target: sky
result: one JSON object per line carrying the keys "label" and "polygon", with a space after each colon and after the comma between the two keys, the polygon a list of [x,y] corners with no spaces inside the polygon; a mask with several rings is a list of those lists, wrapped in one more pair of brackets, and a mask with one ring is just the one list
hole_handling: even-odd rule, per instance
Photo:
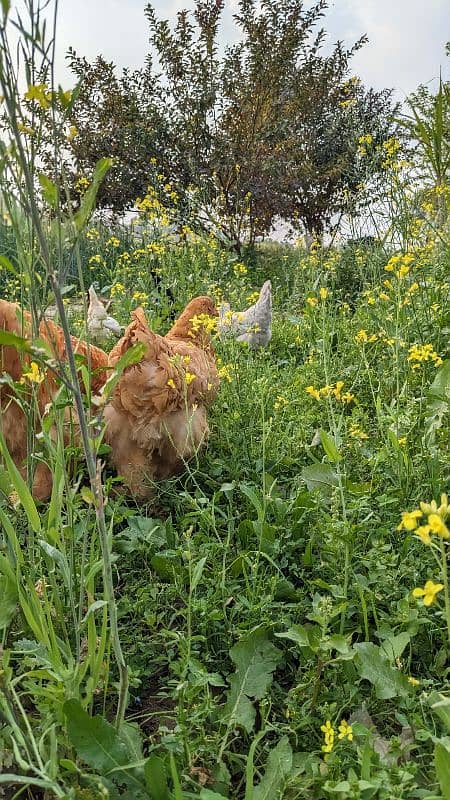
{"label": "sky", "polygon": [[[378,89],[386,87],[395,89],[397,98],[401,100],[421,83],[435,82],[438,78],[440,67],[445,78],[450,76],[450,58],[445,56],[445,44],[450,38],[450,0],[382,0],[335,0],[330,2],[323,24],[329,35],[330,45],[340,38],[348,47],[363,34],[368,34],[369,42],[353,59],[353,73],[358,74],[365,84]],[[74,82],[65,64],[64,56],[69,46],[91,61],[99,54],[121,67],[141,67],[149,50],[148,24],[143,12],[148,0],[60,0],[57,36],[57,78],[66,88]],[[153,5],[159,17],[174,21],[178,10],[195,6],[193,0],[154,0]],[[232,41],[236,36],[232,16],[237,7],[237,0],[225,0],[224,22],[221,34],[222,42]],[[305,7],[312,5],[306,0]]]}

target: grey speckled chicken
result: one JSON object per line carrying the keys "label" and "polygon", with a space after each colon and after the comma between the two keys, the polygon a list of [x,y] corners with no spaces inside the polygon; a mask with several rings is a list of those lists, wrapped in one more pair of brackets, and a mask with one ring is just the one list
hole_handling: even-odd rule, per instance
{"label": "grey speckled chicken", "polygon": [[263,284],[257,302],[244,311],[239,312],[231,311],[229,303],[223,303],[219,310],[218,332],[222,336],[232,335],[237,341],[247,342],[250,348],[255,349],[266,347],[272,336],[272,304],[271,283],[269,279]]}

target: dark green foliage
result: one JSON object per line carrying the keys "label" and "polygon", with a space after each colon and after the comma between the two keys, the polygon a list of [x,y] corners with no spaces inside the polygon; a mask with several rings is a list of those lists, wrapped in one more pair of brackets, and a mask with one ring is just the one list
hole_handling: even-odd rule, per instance
{"label": "dark green foliage", "polygon": [[115,166],[99,194],[102,205],[118,210],[130,207],[136,198],[144,196],[148,183],[161,193],[161,174],[176,192],[178,221],[214,229],[240,252],[244,244],[254,245],[256,238],[268,234],[279,219],[311,234],[320,235],[336,214],[355,209],[368,200],[364,186],[382,171],[380,157],[363,164],[357,156],[358,138],[369,131],[378,145],[394,132],[390,91],[367,90],[349,71],[353,54],[365,43],[364,36],[347,51],[338,42],[330,54],[324,55],[324,30],[318,27],[327,10],[327,0],[319,0],[307,11],[300,0],[267,0],[260,8],[254,0],[241,0],[234,18],[240,34],[238,43],[228,46],[221,56],[217,39],[224,2],[198,1],[193,14],[182,10],[172,31],[167,21],[159,20],[151,4],[145,9],[161,75],[156,74],[150,57],[142,70],[117,78],[112,65],[99,58],[92,64],[70,52],[70,63],[81,85],[70,117],[79,132],[69,144],[77,173],[87,172],[101,155],[115,158]]}

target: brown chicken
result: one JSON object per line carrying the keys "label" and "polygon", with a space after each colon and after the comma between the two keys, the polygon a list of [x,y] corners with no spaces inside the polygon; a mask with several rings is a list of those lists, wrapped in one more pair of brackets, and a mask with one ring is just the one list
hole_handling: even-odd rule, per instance
{"label": "brown chicken", "polygon": [[151,481],[175,475],[198,450],[208,436],[207,409],[217,393],[219,379],[209,333],[212,318],[218,315],[215,305],[208,297],[198,297],[191,301],[166,336],[160,336],[149,329],[144,312],[140,307],[132,313],[133,320],[108,357],[111,368],[132,345],[141,342],[146,346],[146,352],[140,363],[127,367],[120,378],[111,400],[105,407],[106,440],[111,447],[111,458],[118,472],[134,495],[148,499],[152,494]]}
{"label": "brown chicken", "polygon": [[[35,433],[39,433],[46,405],[51,402],[58,390],[59,385],[55,371],[48,367],[45,371],[39,370],[29,354],[21,353],[13,346],[0,344],[1,376],[9,376],[15,382],[23,383],[20,392],[22,398],[28,403],[32,396],[32,386],[36,387]],[[17,391],[7,382],[1,382],[0,387],[0,417],[2,431],[11,456],[23,475],[27,474],[27,418],[18,401]],[[106,380],[108,357],[102,350],[74,337],[70,337],[75,354],[83,356],[91,374],[91,391],[95,394],[99,393]],[[0,329],[28,339],[31,335],[31,315],[26,311],[22,311],[17,304],[0,300]],[[61,363],[67,360],[66,348],[62,329],[52,321],[44,319],[40,322],[39,337],[47,343],[56,362]],[[35,469],[32,492],[37,500],[45,500],[50,496],[52,488],[52,475],[46,463],[39,461]]]}

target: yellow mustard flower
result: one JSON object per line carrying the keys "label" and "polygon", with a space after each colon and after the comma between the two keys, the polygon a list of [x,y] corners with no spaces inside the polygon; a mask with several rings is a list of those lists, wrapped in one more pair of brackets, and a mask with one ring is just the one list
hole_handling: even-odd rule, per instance
{"label": "yellow mustard flower", "polygon": [[416,528],[414,532],[420,539],[425,545],[431,545],[432,541],[430,534],[431,529],[429,525],[423,525]]}
{"label": "yellow mustard flower", "polygon": [[437,534],[441,538],[446,539],[450,538],[450,532],[447,527],[440,515],[436,513],[431,513],[433,514],[428,515],[428,525],[432,533]]}
{"label": "yellow mustard flower", "polygon": [[450,508],[447,494],[443,493],[440,499],[440,507],[434,499],[430,503],[420,502],[420,508],[424,514],[432,514],[436,513],[444,520],[449,513]]}
{"label": "yellow mustard flower", "polygon": [[334,746],[335,732],[330,720],[327,720],[325,724],[321,726],[320,730],[324,733],[324,737],[325,743],[321,748],[324,753],[330,753],[333,749]]}
{"label": "yellow mustard flower", "polygon": [[22,376],[19,382],[22,384],[28,383],[40,384],[45,378],[45,373],[40,370],[38,365],[35,361],[31,361],[29,370],[22,373]]}
{"label": "yellow mustard flower", "polygon": [[402,512],[402,519],[400,523],[397,528],[397,530],[406,530],[410,531],[415,530],[418,526],[418,521],[422,516],[422,512],[419,510],[414,510],[410,512],[408,511]]}
{"label": "yellow mustard flower", "polygon": [[338,727],[339,732],[338,735],[338,739],[342,739],[346,738],[350,741],[354,740],[353,739],[353,733],[352,726],[347,723],[346,720],[342,720]]}
{"label": "yellow mustard flower", "polygon": [[309,386],[304,390],[318,401],[322,400],[321,399],[320,392],[311,385]]}
{"label": "yellow mustard flower", "polygon": [[423,598],[423,602],[425,606],[429,606],[433,604],[435,600],[438,593],[444,589],[444,585],[439,583],[435,584],[432,580],[428,580],[423,588],[419,587],[413,589],[412,593],[413,597],[418,598]]}
{"label": "yellow mustard flower", "polygon": [[45,109],[49,107],[51,98],[51,92],[49,92],[48,87],[44,84],[33,84],[28,86],[27,92],[24,94],[24,98],[29,101],[33,101],[37,103],[41,108]]}

